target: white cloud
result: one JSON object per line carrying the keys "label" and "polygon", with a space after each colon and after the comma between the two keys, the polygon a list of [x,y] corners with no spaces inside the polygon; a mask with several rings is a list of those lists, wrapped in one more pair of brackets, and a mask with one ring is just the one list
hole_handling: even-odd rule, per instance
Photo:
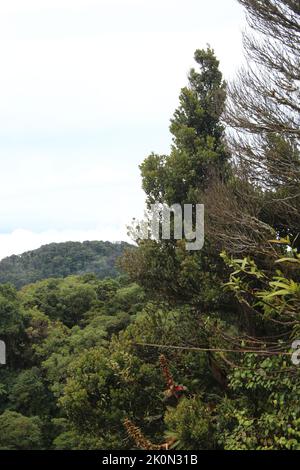
{"label": "white cloud", "polygon": [[121,238],[123,227],[133,216],[141,216],[143,201],[138,165],[150,152],[167,153],[170,147],[169,120],[178,103],[179,90],[186,84],[188,70],[193,64],[193,51],[210,43],[215,49],[226,77],[232,76],[241,60],[241,9],[234,0],[160,0],[0,0],[0,169],[0,230],[1,256],[28,249],[54,237],[64,237],[71,229],[73,239],[82,233],[94,238],[94,227],[107,227],[105,231],[97,230],[98,238],[110,233],[113,239]]}

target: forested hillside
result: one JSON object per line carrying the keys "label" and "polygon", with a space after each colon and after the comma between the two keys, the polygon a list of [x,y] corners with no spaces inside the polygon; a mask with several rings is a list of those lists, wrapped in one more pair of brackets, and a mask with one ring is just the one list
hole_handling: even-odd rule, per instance
{"label": "forested hillside", "polygon": [[[89,258],[88,267],[97,273],[43,280],[17,290],[9,284],[0,284],[0,338],[7,344],[7,365],[0,367],[0,449],[85,449],[300,450],[300,353],[295,350],[300,341],[300,62],[300,9],[298,0],[238,0],[246,9],[250,31],[244,40],[247,66],[231,85],[224,82],[218,59],[211,48],[195,50],[195,67],[189,72],[187,85],[180,92],[179,103],[169,126],[174,140],[169,155],[151,154],[140,165],[147,204],[205,204],[205,244],[203,250],[187,251],[185,240],[161,240],[136,238],[137,248],[128,248],[120,259],[121,276],[114,279],[98,279],[99,258]],[[61,261],[46,257],[51,267],[39,266],[44,275],[58,266],[60,277],[66,274],[63,260],[70,258],[60,251]],[[84,257],[68,262],[67,266],[85,266]],[[113,254],[115,245],[108,245],[108,253]],[[134,224],[131,233],[138,233]]]}
{"label": "forested hillside", "polygon": [[74,274],[95,273],[99,278],[110,277],[115,277],[118,273],[116,265],[116,260],[122,255],[124,251],[129,246],[126,242],[116,243],[97,241],[87,241],[82,243],[78,242],[54,243],[43,246],[39,249],[27,252],[17,256],[16,255],[8,257],[0,261],[0,283],[10,282],[18,288],[26,284],[51,277],[63,277]]}
{"label": "forested hillside", "polygon": [[[94,396],[95,404],[98,399],[106,403],[106,394],[110,389],[115,396],[114,400],[117,404],[124,391],[118,389],[118,358],[124,358],[124,367],[130,358],[121,351],[109,352],[111,337],[131,324],[145,304],[145,298],[142,288],[121,278],[115,279],[99,280],[95,275],[87,274],[81,276],[73,276],[62,279],[51,279],[28,286],[18,292],[9,285],[0,285],[0,338],[7,344],[7,365],[0,368],[0,449],[78,448],[81,444],[81,439],[69,421],[68,414],[62,411],[60,402],[69,372],[79,362],[86,356],[93,361],[94,353],[100,359],[94,362],[101,371],[97,377],[84,373],[82,377],[85,380],[90,377],[96,386],[101,386],[103,390]],[[110,413],[106,412],[102,421],[103,430],[118,420],[119,412],[113,407]],[[102,445],[96,433],[92,429],[92,442],[84,438],[86,447]],[[91,415],[91,411],[84,407],[81,417]],[[84,400],[85,392],[79,394],[74,390],[75,395]],[[127,372],[119,370],[126,380]]]}

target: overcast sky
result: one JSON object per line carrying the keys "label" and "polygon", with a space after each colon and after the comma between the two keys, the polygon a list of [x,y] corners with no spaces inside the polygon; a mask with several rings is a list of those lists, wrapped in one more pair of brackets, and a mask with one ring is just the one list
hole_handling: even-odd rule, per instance
{"label": "overcast sky", "polygon": [[236,0],[0,0],[0,148],[1,170],[0,201],[0,258],[25,251],[53,241],[97,239],[106,240],[126,240],[126,226],[134,216],[142,216],[144,200],[138,166],[151,151],[168,154],[170,146],[169,121],[177,105],[180,90],[187,82],[187,72],[193,64],[193,51],[210,44],[218,55],[225,78],[232,78],[242,59],[241,32],[244,27],[244,14]]}

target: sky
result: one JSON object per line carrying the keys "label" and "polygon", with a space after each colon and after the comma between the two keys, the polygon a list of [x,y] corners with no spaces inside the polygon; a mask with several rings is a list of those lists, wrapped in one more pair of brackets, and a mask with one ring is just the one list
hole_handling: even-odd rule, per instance
{"label": "sky", "polygon": [[242,31],[245,25],[243,10],[235,0],[0,0],[0,178],[0,258],[37,248],[46,243],[73,240],[127,240],[126,227],[132,219],[143,215],[144,197],[138,165],[153,151],[157,153],[169,153],[171,142],[169,121],[177,105],[180,89],[187,84],[187,72],[193,64],[193,51],[209,44],[214,48],[221,64],[221,69],[227,81],[233,78],[242,61]]}

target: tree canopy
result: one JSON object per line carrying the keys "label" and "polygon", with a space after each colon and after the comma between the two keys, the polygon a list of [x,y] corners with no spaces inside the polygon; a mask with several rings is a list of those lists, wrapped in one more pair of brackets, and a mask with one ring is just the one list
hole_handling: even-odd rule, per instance
{"label": "tree canopy", "polygon": [[211,47],[195,52],[195,69],[190,70],[187,86],[181,90],[178,107],[171,120],[173,143],[169,155],[150,154],[140,166],[147,204],[205,204],[206,220],[205,247],[199,251],[186,251],[185,240],[136,240],[137,247],[96,242],[77,244],[50,245],[40,250],[4,260],[0,265],[1,278],[15,283],[19,290],[7,283],[0,284],[0,336],[7,344],[7,365],[0,368],[0,448],[5,449],[52,449],[239,450],[300,450],[300,334],[299,123],[299,54],[300,20],[299,2],[291,0],[239,0],[246,10],[250,29],[244,40],[248,66],[232,84],[224,84],[218,59]]}
{"label": "tree canopy", "polygon": [[117,257],[121,256],[128,244],[124,242],[116,243],[97,241],[87,241],[82,243],[78,242],[52,243],[35,250],[23,253],[22,255],[15,255],[5,258],[0,261],[0,283],[11,283],[18,288],[30,283],[40,280],[52,277],[65,277],[74,274],[95,273],[100,278],[118,276],[118,271],[116,264]]}

